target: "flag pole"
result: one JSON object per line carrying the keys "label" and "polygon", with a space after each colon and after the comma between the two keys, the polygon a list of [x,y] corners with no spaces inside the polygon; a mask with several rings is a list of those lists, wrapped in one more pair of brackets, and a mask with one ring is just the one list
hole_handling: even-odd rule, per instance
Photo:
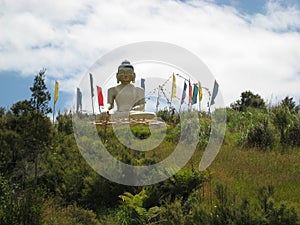
{"label": "flag pole", "polygon": [[54,124],[55,110],[55,106],[56,104],[54,102],[53,107],[53,124]]}
{"label": "flag pole", "polygon": [[54,125],[55,110],[56,103],[58,98],[59,92],[58,94],[59,89],[58,91],[59,87],[59,84],[57,80],[55,82],[54,96],[53,103],[53,123]]}
{"label": "flag pole", "polygon": [[156,114],[158,111],[159,104],[160,96],[160,92],[159,94],[160,89],[160,85],[159,84],[158,93],[157,99],[156,110]]}
{"label": "flag pole", "polygon": [[203,91],[199,89],[202,88],[200,84],[199,85],[199,80],[198,82],[198,96],[199,94],[198,98],[199,104],[198,103],[199,111],[200,113],[201,109],[201,100],[203,99],[200,99],[201,95],[200,97],[200,92],[201,92]]}
{"label": "flag pole", "polygon": [[90,79],[91,93],[92,108],[93,115],[95,115],[94,110],[93,96],[94,96],[93,82],[93,78],[91,72],[90,74]]}
{"label": "flag pole", "polygon": [[[174,72],[172,75],[172,83],[171,96],[170,103],[172,106],[173,95],[175,98],[174,91],[175,89],[176,91],[176,85],[175,87],[176,83],[176,80]],[[176,95],[176,92],[175,93]]]}
{"label": "flag pole", "polygon": [[92,105],[92,109],[93,115],[95,114],[94,111],[93,96],[91,96]]}

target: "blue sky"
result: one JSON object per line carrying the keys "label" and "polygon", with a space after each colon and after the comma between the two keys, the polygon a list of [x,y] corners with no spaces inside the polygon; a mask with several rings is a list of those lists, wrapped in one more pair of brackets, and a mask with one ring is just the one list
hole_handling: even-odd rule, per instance
{"label": "blue sky", "polygon": [[227,105],[239,98],[240,93],[245,90],[251,90],[259,94],[268,101],[277,101],[287,95],[294,97],[298,103],[300,96],[300,65],[300,4],[297,0],[278,1],[254,0],[250,1],[200,0],[178,2],[158,0],[140,1],[104,1],[88,0],[70,1],[46,0],[41,4],[32,0],[22,3],[16,0],[0,0],[0,106],[7,108],[17,101],[30,98],[30,87],[33,83],[34,77],[40,69],[46,68],[46,84],[52,94],[56,79],[60,84],[60,95],[56,106],[61,110],[70,108],[75,90],[83,76],[93,64],[104,54],[120,46],[134,42],[152,40],[173,43],[189,50],[203,60],[219,82],[225,101]]}
{"label": "blue sky", "polygon": [[[20,73],[13,71],[0,71],[0,97],[1,95],[0,102],[0,107],[4,107],[7,111],[14,103],[24,100],[29,100],[31,97],[31,93],[30,89],[33,85],[34,80],[34,76],[40,71],[37,69],[36,73],[32,73],[32,76],[27,76],[25,77],[20,75]],[[60,91],[59,94],[59,100],[56,105],[56,109],[62,112],[66,109],[69,108],[65,106],[64,101],[69,101],[73,98],[73,94],[68,92]],[[46,85],[51,95],[51,100],[49,104],[53,108],[53,101],[55,80],[46,80]]]}
{"label": "blue sky", "polygon": [[[243,13],[248,14],[264,13],[266,12],[266,8],[265,6],[268,1],[266,0],[239,0],[216,0],[212,2],[215,2],[216,4],[232,6],[236,8],[238,10]],[[289,6],[295,6],[299,7],[300,4],[298,0],[290,0],[284,1],[286,0],[277,1],[278,3],[279,1],[281,5],[286,7]]]}
{"label": "blue sky", "polygon": [[0,74],[0,80],[1,78],[0,86],[1,106],[6,108],[10,107],[12,103],[22,100],[30,98],[30,92],[29,88],[32,84],[32,83],[31,79],[26,78],[19,76],[18,72],[6,71],[1,71]]}

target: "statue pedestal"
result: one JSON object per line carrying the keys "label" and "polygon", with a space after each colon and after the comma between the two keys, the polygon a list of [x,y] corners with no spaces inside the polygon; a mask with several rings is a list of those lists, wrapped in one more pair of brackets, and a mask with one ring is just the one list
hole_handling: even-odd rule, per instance
{"label": "statue pedestal", "polygon": [[129,114],[130,119],[143,120],[151,120],[155,118],[156,116],[156,114],[151,112],[134,111],[130,111]]}
{"label": "statue pedestal", "polygon": [[131,111],[129,112],[116,112],[113,114],[104,113],[104,112],[96,116],[96,121],[94,122],[98,125],[105,125],[118,123],[122,124],[139,125],[148,125],[146,124],[161,125],[165,123],[156,119],[156,114],[152,112],[135,111]]}

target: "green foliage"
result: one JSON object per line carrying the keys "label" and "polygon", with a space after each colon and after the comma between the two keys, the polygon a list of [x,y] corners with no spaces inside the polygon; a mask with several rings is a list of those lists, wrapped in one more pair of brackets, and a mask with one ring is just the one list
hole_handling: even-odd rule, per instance
{"label": "green foliage", "polygon": [[267,223],[265,224],[275,225],[279,225],[283,224],[288,225],[294,225],[298,224],[297,222],[298,218],[294,208],[290,207],[288,207],[284,204],[283,203],[279,204],[276,204],[274,198],[273,200],[274,192],[274,188],[273,186],[269,186],[267,187],[263,187],[259,189],[258,199],[259,201],[259,209],[261,212],[261,219]]}
{"label": "green foliage", "polygon": [[279,207],[272,198],[274,194],[274,189],[270,185],[268,188],[264,187],[260,188],[258,192],[257,204],[251,203],[248,199],[244,199],[239,202],[234,194],[228,191],[227,187],[223,185],[218,185],[216,188],[216,193],[217,201],[215,206],[212,212],[209,224],[220,225],[224,224],[241,225],[250,224],[248,225],[263,224],[267,225],[280,224],[285,224],[294,225],[298,224],[297,221],[297,216],[294,209],[288,207],[284,204],[281,203]]}
{"label": "green foliage", "polygon": [[159,184],[144,187],[138,194],[134,195],[126,191],[123,195],[119,196],[124,202],[120,209],[119,214],[118,212],[119,223],[124,224],[149,224],[153,223],[165,224],[184,224],[185,219],[184,216],[185,210],[182,204],[188,200],[190,193],[199,188],[207,179],[207,173],[185,169],[179,172],[169,179]]}
{"label": "green foliage", "polygon": [[199,124],[200,122],[199,140],[198,147],[201,148],[205,148],[208,143],[209,137],[210,137],[211,129],[211,120],[208,116],[201,114],[200,113]]}
{"label": "green foliage", "polygon": [[177,173],[173,176],[164,182],[163,187],[167,194],[166,197],[169,196],[173,199],[181,197],[185,200],[186,200],[191,192],[196,189],[200,188],[201,185],[209,179],[209,174],[205,172],[195,171],[193,171],[189,169],[182,169]]}
{"label": "green foliage", "polygon": [[187,216],[184,212],[183,208],[182,201],[181,199],[177,199],[174,201],[165,201],[163,207],[161,207],[161,211],[159,219],[161,225],[185,225],[186,223],[186,216]]}
{"label": "green foliage", "polygon": [[[259,224],[269,225],[278,224],[294,225],[299,224],[296,210],[287,203],[276,201],[273,188],[269,187],[260,189],[257,196],[253,194],[255,183],[245,187],[238,183],[236,177],[253,181],[248,174],[255,173],[257,185],[261,185],[261,174],[271,168],[275,176],[281,176],[277,184],[283,200],[287,192],[298,187],[297,174],[300,170],[294,155],[276,155],[275,149],[278,145],[295,147],[300,146],[300,119],[297,106],[292,98],[286,97],[279,106],[269,108],[269,114],[260,102],[260,96],[248,94],[243,96],[236,109],[227,109],[227,128],[224,153],[219,162],[221,170],[216,170],[224,179],[236,185],[235,191],[224,185],[216,185],[215,192],[206,190],[212,174],[188,169],[191,163],[169,179],[154,185],[143,187],[129,187],[111,182],[99,175],[89,167],[79,152],[73,133],[72,115],[67,112],[58,115],[55,127],[44,113],[48,112],[47,91],[43,84],[44,72],[40,72],[32,88],[33,94],[31,101],[26,100],[15,103],[8,112],[0,107],[0,224],[63,224],[87,224],[98,225],[101,216],[101,224],[214,224],[250,225]],[[105,129],[97,127],[100,138],[110,153],[119,160],[134,165],[143,165],[152,164],[168,156],[169,152],[178,142],[182,130],[189,131],[198,126],[188,119],[183,124],[179,124],[179,117],[175,112],[163,111],[159,115],[168,123],[166,138],[163,143],[157,148],[156,152],[142,153],[128,149],[121,144],[114,135],[112,127]],[[211,118],[206,113],[199,113],[200,133],[194,132],[192,136],[184,136],[184,141],[188,142],[197,138],[199,142],[197,149],[197,155],[206,146],[211,131]],[[145,126],[133,126],[130,131],[137,137],[143,139],[150,135],[149,128]],[[86,136],[91,131],[82,126],[82,143],[88,147],[97,145]],[[271,156],[277,167],[261,163],[260,158]],[[262,150],[272,150],[265,152],[236,150],[240,146]],[[78,115],[83,117],[82,123],[87,123],[92,121],[88,115]],[[39,181],[37,188],[33,184],[35,171]],[[226,175],[226,164],[231,164],[233,170]],[[241,189],[249,192],[248,196],[241,196]],[[190,112],[186,112],[183,118],[189,118]],[[154,135],[161,135],[162,130],[158,130]],[[235,159],[229,152],[236,152]],[[244,164],[245,166],[238,167],[239,171],[234,166]],[[255,155],[255,158],[248,157],[250,153]],[[287,173],[292,173],[293,177],[286,176]],[[161,157],[154,155],[161,153]],[[292,165],[285,163],[290,161]]]}
{"label": "green foliage", "polygon": [[37,75],[36,75],[34,79],[34,83],[32,87],[30,87],[31,93],[32,91],[32,96],[30,102],[32,107],[35,111],[43,114],[47,114],[52,112],[52,109],[48,106],[50,99],[51,101],[51,96],[49,92],[47,89],[45,82],[45,74],[46,70],[44,68],[42,71],[41,69]]}
{"label": "green foliage", "polygon": [[125,186],[120,184],[117,184],[106,179],[102,177],[98,174],[93,171],[90,175],[85,177],[83,181],[83,188],[81,191],[82,194],[79,202],[84,206],[95,211],[96,212],[100,211],[104,208],[109,208],[116,207],[119,203],[119,196],[126,191],[130,191],[134,192],[134,188]]}
{"label": "green foliage", "polygon": [[294,114],[299,112],[300,106],[298,105],[297,107],[295,100],[294,102],[293,97],[286,96],[281,102],[280,106],[284,108],[289,109],[287,110]]}
{"label": "green foliage", "polygon": [[242,112],[236,111],[231,109],[227,109],[227,129],[225,138],[225,142],[234,146],[239,145],[248,148],[254,148],[264,150],[268,149],[272,150],[280,146],[286,147],[291,146],[299,146],[300,117],[297,111],[297,107],[291,98],[286,97],[281,103],[280,105],[271,107],[268,113],[264,110],[252,108],[251,107]]}
{"label": "green foliage", "polygon": [[280,133],[280,143],[283,144],[286,142],[286,132],[288,127],[291,122],[291,115],[289,110],[287,109],[289,108],[282,107],[278,106],[280,107],[275,107],[272,111],[274,120],[274,124],[279,131]]}
{"label": "green foliage", "polygon": [[16,184],[11,182],[1,175],[0,176],[0,224],[3,225],[19,224],[30,225],[39,225],[41,222],[41,207],[43,203],[44,194],[43,190],[39,189],[35,191],[30,188],[23,190]]}
{"label": "green foliage", "polygon": [[300,119],[298,118],[287,130],[286,135],[287,137],[286,142],[288,145],[295,146],[299,147],[300,145]]}
{"label": "green foliage", "polygon": [[177,113],[175,113],[175,109],[174,108],[170,110],[161,110],[156,113],[157,117],[162,119],[164,121],[169,124],[178,124],[180,121],[180,115]]}
{"label": "green foliage", "polygon": [[146,190],[144,188],[142,191],[135,195],[133,195],[129,192],[125,192],[124,194],[119,196],[122,200],[124,203],[119,212],[118,213],[118,219],[121,225],[122,224],[126,224],[130,225],[139,224],[147,224],[153,220],[157,217],[159,211],[159,207],[155,206],[148,209],[144,208],[144,204],[145,200],[149,197]]}
{"label": "green foliage", "polygon": [[73,133],[72,118],[71,112],[67,113],[65,110],[64,114],[62,114],[59,112],[57,117],[56,119],[58,124],[57,127],[58,132],[63,132],[67,135],[71,134]]}
{"label": "green foliage", "polygon": [[90,169],[82,158],[79,152],[73,135],[67,135],[63,133],[60,133],[55,136],[55,140],[54,145],[52,151],[49,151],[46,157],[46,161],[43,166],[44,175],[40,178],[40,182],[47,186],[49,191],[62,199],[65,204],[71,204],[81,198],[82,194],[81,192],[84,186],[84,177],[89,175]]}
{"label": "green foliage", "polygon": [[276,146],[277,140],[277,133],[275,128],[272,122],[273,122],[272,116],[259,109],[254,109],[252,108],[244,112],[239,112],[231,109],[227,109],[227,129],[225,137],[225,142],[231,145],[236,146],[241,146],[247,148],[254,148],[263,150],[272,149]]}
{"label": "green foliage", "polygon": [[34,111],[30,101],[24,100],[13,105],[9,111],[1,116],[0,145],[0,153],[2,157],[0,162],[1,186],[2,197],[1,202],[0,224],[28,224],[32,225],[41,223],[41,207],[45,193],[43,189],[33,185],[34,173],[37,182],[38,172],[40,165],[37,159],[45,153],[51,144],[53,131],[52,125],[48,117],[41,113]]}
{"label": "green foliage", "polygon": [[294,208],[290,207],[282,203],[276,203],[273,198],[274,194],[274,190],[272,186],[267,187],[263,187],[258,190],[257,200],[251,202],[248,198],[240,199],[224,185],[220,184],[216,186],[215,192],[216,200],[213,207],[207,207],[203,198],[198,191],[193,191],[189,193],[189,197],[185,201],[179,196],[172,200],[168,197],[163,200],[160,205],[147,209],[144,205],[145,200],[150,197],[145,189],[136,195],[133,195],[127,192],[120,196],[124,202],[118,213],[119,224],[153,224],[158,223],[163,225],[167,224],[181,225],[190,224],[219,225],[227,224],[236,225],[255,225],[259,224],[270,225],[277,225],[281,224],[294,225],[298,224],[297,220],[298,218]]}
{"label": "green foliage", "polygon": [[250,107],[264,109],[266,108],[266,106],[264,101],[259,94],[254,94],[250,91],[246,91],[241,93],[241,99],[236,101],[236,102],[231,104],[231,108],[232,108],[239,111],[247,111],[245,110]]}
{"label": "green foliage", "polygon": [[0,107],[0,118],[4,116],[5,114],[5,108],[4,107]]}
{"label": "green foliage", "polygon": [[247,134],[245,142],[245,146],[249,147],[253,147],[259,149],[265,150],[268,149],[272,149],[272,148],[274,145],[275,141],[274,137],[274,133],[272,129],[270,128],[269,121],[266,119],[259,123],[256,123],[249,131]]}
{"label": "green foliage", "polygon": [[73,224],[80,225],[101,225],[99,221],[98,221],[94,212],[90,210],[86,210],[77,206],[76,204],[68,205],[67,207],[63,207],[58,204],[54,199],[51,198],[46,200],[42,208],[42,220],[41,224],[46,225],[50,224],[53,225],[75,225]]}
{"label": "green foliage", "polygon": [[22,100],[24,101],[18,101],[17,103],[13,104],[12,108],[11,106],[11,111],[12,111],[14,115],[22,115],[27,114],[33,111],[34,109],[31,104],[31,102],[27,100]]}
{"label": "green foliage", "polygon": [[151,134],[150,130],[148,126],[132,126],[131,128],[131,132],[135,135],[134,136],[140,139],[147,139]]}
{"label": "green foliage", "polygon": [[286,145],[299,146],[299,133],[300,121],[299,114],[296,113],[299,111],[299,106],[296,106],[296,104],[293,100],[293,98],[285,97],[287,98],[283,99],[280,105],[273,108],[271,112],[272,112],[274,124],[278,130],[280,134],[280,142],[282,145]]}
{"label": "green foliage", "polygon": [[144,205],[148,208],[157,205],[161,201],[168,200],[173,201],[180,198],[187,201],[189,195],[192,191],[197,189],[203,186],[205,182],[209,180],[210,176],[211,175],[207,172],[193,171],[189,169],[182,169],[177,173],[170,178],[160,183],[146,187],[149,198],[145,199]]}
{"label": "green foliage", "polygon": [[0,166],[0,173],[5,174],[9,174],[13,171],[16,166],[17,162],[21,160],[23,155],[21,152],[20,147],[20,135],[15,131],[6,129],[2,129],[1,131],[0,129],[0,159],[1,157]]}

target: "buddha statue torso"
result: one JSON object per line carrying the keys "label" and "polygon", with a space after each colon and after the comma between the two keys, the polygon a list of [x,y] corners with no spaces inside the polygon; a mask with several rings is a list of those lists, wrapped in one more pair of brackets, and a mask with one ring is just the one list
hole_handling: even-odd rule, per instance
{"label": "buddha statue torso", "polygon": [[108,103],[109,105],[108,110],[114,108],[114,100],[117,104],[117,112],[128,112],[132,110],[139,111],[144,111],[145,100],[144,99],[144,89],[135,86],[130,82],[135,82],[135,75],[133,66],[129,62],[125,60],[118,68],[117,77],[117,83],[121,82],[121,84],[117,86],[108,89]]}
{"label": "buddha statue torso", "polygon": [[144,89],[137,87],[136,87],[132,84],[120,84],[120,85],[113,87],[108,90],[108,103],[112,106],[114,105],[114,101],[116,102],[117,106],[117,112],[128,112],[132,110],[144,111]]}

